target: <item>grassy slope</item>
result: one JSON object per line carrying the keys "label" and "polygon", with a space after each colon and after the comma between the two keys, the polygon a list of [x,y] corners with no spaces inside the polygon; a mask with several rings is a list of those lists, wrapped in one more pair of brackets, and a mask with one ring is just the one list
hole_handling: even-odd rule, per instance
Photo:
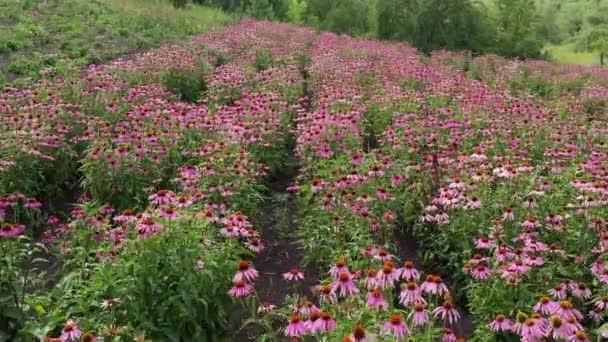
{"label": "grassy slope", "polygon": [[192,5],[182,10],[173,9],[167,0],[0,0],[0,86],[5,82],[37,77],[43,69],[49,66],[58,71],[68,68],[82,66],[108,59],[133,50],[150,48],[162,41],[182,38],[228,21],[231,17],[218,10],[205,7]]}
{"label": "grassy slope", "polygon": [[554,45],[550,45],[545,48],[553,61],[560,63],[576,64],[589,65],[596,65],[600,63],[600,56],[599,52],[576,52],[574,45],[565,43],[566,44]]}

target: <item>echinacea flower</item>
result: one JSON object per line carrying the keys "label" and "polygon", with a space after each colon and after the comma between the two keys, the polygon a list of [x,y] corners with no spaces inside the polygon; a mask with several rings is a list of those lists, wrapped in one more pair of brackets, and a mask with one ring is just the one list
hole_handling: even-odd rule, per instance
{"label": "echinacea flower", "polygon": [[412,324],[415,326],[422,326],[426,324],[429,318],[429,313],[426,309],[424,304],[420,302],[419,302],[414,305],[413,311],[409,314],[408,318],[412,319]]}
{"label": "echinacea flower", "polygon": [[545,315],[550,315],[554,313],[558,307],[558,303],[554,301],[552,301],[549,297],[545,296],[541,296],[538,302],[534,305],[533,310],[533,311],[544,314]]}
{"label": "echinacea flower", "polygon": [[401,290],[399,298],[399,303],[405,306],[411,303],[423,302],[424,303],[425,301],[421,294],[421,290],[415,282],[411,281],[406,284],[401,284]]}
{"label": "echinacea flower", "polygon": [[248,283],[244,280],[243,279],[239,279],[234,281],[233,280],[233,285],[232,287],[228,292],[229,295],[235,297],[244,297],[248,296],[252,293],[254,289],[253,286]]}
{"label": "echinacea flower", "polygon": [[471,272],[471,274],[474,278],[482,280],[488,279],[491,275],[492,274],[492,270],[487,266],[482,264],[478,264]]}
{"label": "echinacea flower", "polygon": [[82,333],[80,341],[83,342],[96,342],[97,340],[95,335],[91,332],[87,332],[83,334]]}
{"label": "echinacea flower", "polygon": [[347,268],[345,261],[342,259],[338,259],[335,263],[331,268],[329,272],[328,272],[333,279],[337,278],[339,273],[342,272],[349,272],[348,267]]}
{"label": "echinacea flower", "polygon": [[34,198],[27,198],[24,203],[24,207],[29,208],[40,208],[42,205],[42,203]]}
{"label": "echinacea flower", "polygon": [[570,324],[566,321],[557,316],[552,316],[550,319],[550,336],[557,340],[562,339],[566,339],[575,333],[576,327]]}
{"label": "echinacea flower", "polygon": [[295,337],[299,337],[305,333],[306,331],[306,327],[305,323],[301,320],[298,314],[293,314],[290,319],[289,323],[285,330],[285,334],[286,336]]}
{"label": "echinacea flower", "polygon": [[283,278],[288,281],[296,281],[304,279],[304,275],[301,271],[296,268],[292,268],[287,272],[283,273]]}
{"label": "echinacea flower", "polygon": [[372,307],[378,309],[382,309],[387,310],[388,308],[388,304],[379,288],[375,288],[377,289],[372,290],[367,293],[366,300],[366,304],[368,307]]}
{"label": "echinacea flower", "polygon": [[154,204],[167,204],[172,202],[174,198],[174,194],[170,191],[168,190],[162,189],[160,190],[154,194],[151,195],[147,198]]}
{"label": "echinacea flower", "polygon": [[22,234],[25,229],[24,225],[5,223],[3,223],[0,227],[0,237],[10,237]]}
{"label": "echinacea flower", "polygon": [[321,312],[321,317],[317,320],[316,320],[314,325],[315,331],[319,331],[323,332],[330,331],[335,329],[337,325],[335,321],[332,317],[330,312],[326,310],[325,310]]}
{"label": "echinacea flower", "polygon": [[354,283],[352,279],[352,275],[348,272],[340,272],[337,279],[332,283],[332,285],[335,291],[339,292],[340,296],[346,296],[358,293],[359,290]]}
{"label": "echinacea flower", "polygon": [[502,314],[498,314],[493,321],[489,324],[489,328],[494,331],[497,332],[501,332],[508,331],[512,328],[512,323],[506,316]]}
{"label": "echinacea flower", "polygon": [[443,333],[441,338],[441,342],[456,342],[457,340],[456,336],[455,335],[452,330],[448,328],[444,328]]}
{"label": "echinacea flower", "polygon": [[266,302],[264,302],[260,304],[257,309],[257,313],[266,313],[271,311],[275,309],[276,307],[276,306]]}
{"label": "echinacea flower", "polygon": [[394,283],[398,276],[398,272],[393,266],[392,261],[385,261],[383,267],[376,275],[377,280],[377,284],[383,289],[390,288],[394,287]]}
{"label": "echinacea flower", "polygon": [[335,292],[335,288],[331,285],[323,285],[318,288],[318,290],[319,298],[321,302],[325,302],[329,303],[334,304],[337,300]]}
{"label": "echinacea flower", "polygon": [[81,331],[78,328],[76,324],[73,320],[68,320],[65,324],[62,330],[62,332],[60,338],[62,342],[73,342],[78,341],[81,335]]}
{"label": "echinacea flower", "polygon": [[420,274],[416,269],[413,262],[408,260],[404,262],[403,267],[398,270],[399,276],[399,278],[407,281],[414,280],[418,280],[420,276]]}
{"label": "echinacea flower", "polygon": [[460,318],[460,314],[453,308],[453,303],[449,300],[445,300],[444,303],[433,310],[433,314],[435,318],[440,318],[447,321],[450,324],[457,322]]}
{"label": "echinacea flower", "polygon": [[367,340],[367,334],[363,326],[359,324],[355,324],[353,328],[352,336],[352,340],[355,342],[366,342]]}
{"label": "echinacea flower", "polygon": [[248,242],[247,240],[246,246],[251,250],[256,253],[260,253],[264,248],[264,246],[260,240],[256,237],[252,237]]}
{"label": "echinacea flower", "polygon": [[397,314],[391,314],[389,322],[384,323],[383,327],[383,331],[394,336],[397,340],[401,340],[403,337],[408,336],[410,332],[405,322],[402,322],[401,315]]}
{"label": "echinacea flower", "polygon": [[428,275],[423,283],[421,284],[420,289],[422,292],[431,294],[436,295],[442,295],[449,292],[447,286],[443,282],[441,276],[435,275]]}
{"label": "echinacea flower", "polygon": [[257,270],[252,267],[249,262],[245,260],[241,260],[238,265],[237,271],[234,276],[233,280],[238,281],[236,280],[244,279],[248,281],[252,281],[256,279],[257,278],[259,274]]}

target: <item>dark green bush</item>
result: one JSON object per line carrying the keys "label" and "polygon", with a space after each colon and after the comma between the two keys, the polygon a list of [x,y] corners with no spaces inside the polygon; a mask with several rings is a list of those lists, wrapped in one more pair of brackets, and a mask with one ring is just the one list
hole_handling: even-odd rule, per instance
{"label": "dark green bush", "polygon": [[166,88],[174,94],[179,96],[182,101],[196,102],[207,88],[206,83],[201,74],[190,70],[175,68],[171,68],[165,75],[163,81]]}
{"label": "dark green bush", "polygon": [[271,56],[270,53],[264,50],[259,50],[256,52],[254,65],[255,65],[257,71],[262,71],[267,69],[271,66],[273,61]]}

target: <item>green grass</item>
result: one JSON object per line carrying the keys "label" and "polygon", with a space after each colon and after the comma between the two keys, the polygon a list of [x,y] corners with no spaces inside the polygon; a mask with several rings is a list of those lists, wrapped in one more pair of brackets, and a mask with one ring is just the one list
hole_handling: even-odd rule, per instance
{"label": "green grass", "polygon": [[6,82],[39,78],[45,68],[58,72],[103,61],[134,50],[151,48],[164,41],[180,39],[231,21],[230,16],[217,9],[190,4],[186,9],[174,9],[167,0],[0,0],[0,86]]}
{"label": "green grass", "polygon": [[600,56],[599,52],[576,52],[573,44],[564,44],[560,45],[550,45],[545,48],[549,55],[552,60],[559,63],[577,64],[586,65],[598,65],[600,62]]}

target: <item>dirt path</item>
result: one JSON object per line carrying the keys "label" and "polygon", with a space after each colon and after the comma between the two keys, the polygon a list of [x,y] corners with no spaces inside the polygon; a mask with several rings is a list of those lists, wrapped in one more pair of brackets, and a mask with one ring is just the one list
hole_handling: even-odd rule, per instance
{"label": "dirt path", "polygon": [[[403,260],[412,260],[418,267],[422,267],[422,261],[420,258],[420,247],[410,228],[405,225],[398,225],[394,232],[394,237],[397,248],[397,255]],[[456,303],[458,312],[461,314],[460,320],[450,326],[456,336],[468,338],[472,337],[474,332],[474,326],[472,317],[468,312],[467,308],[462,306],[464,303]],[[445,280],[449,283],[450,281],[449,277]]]}

